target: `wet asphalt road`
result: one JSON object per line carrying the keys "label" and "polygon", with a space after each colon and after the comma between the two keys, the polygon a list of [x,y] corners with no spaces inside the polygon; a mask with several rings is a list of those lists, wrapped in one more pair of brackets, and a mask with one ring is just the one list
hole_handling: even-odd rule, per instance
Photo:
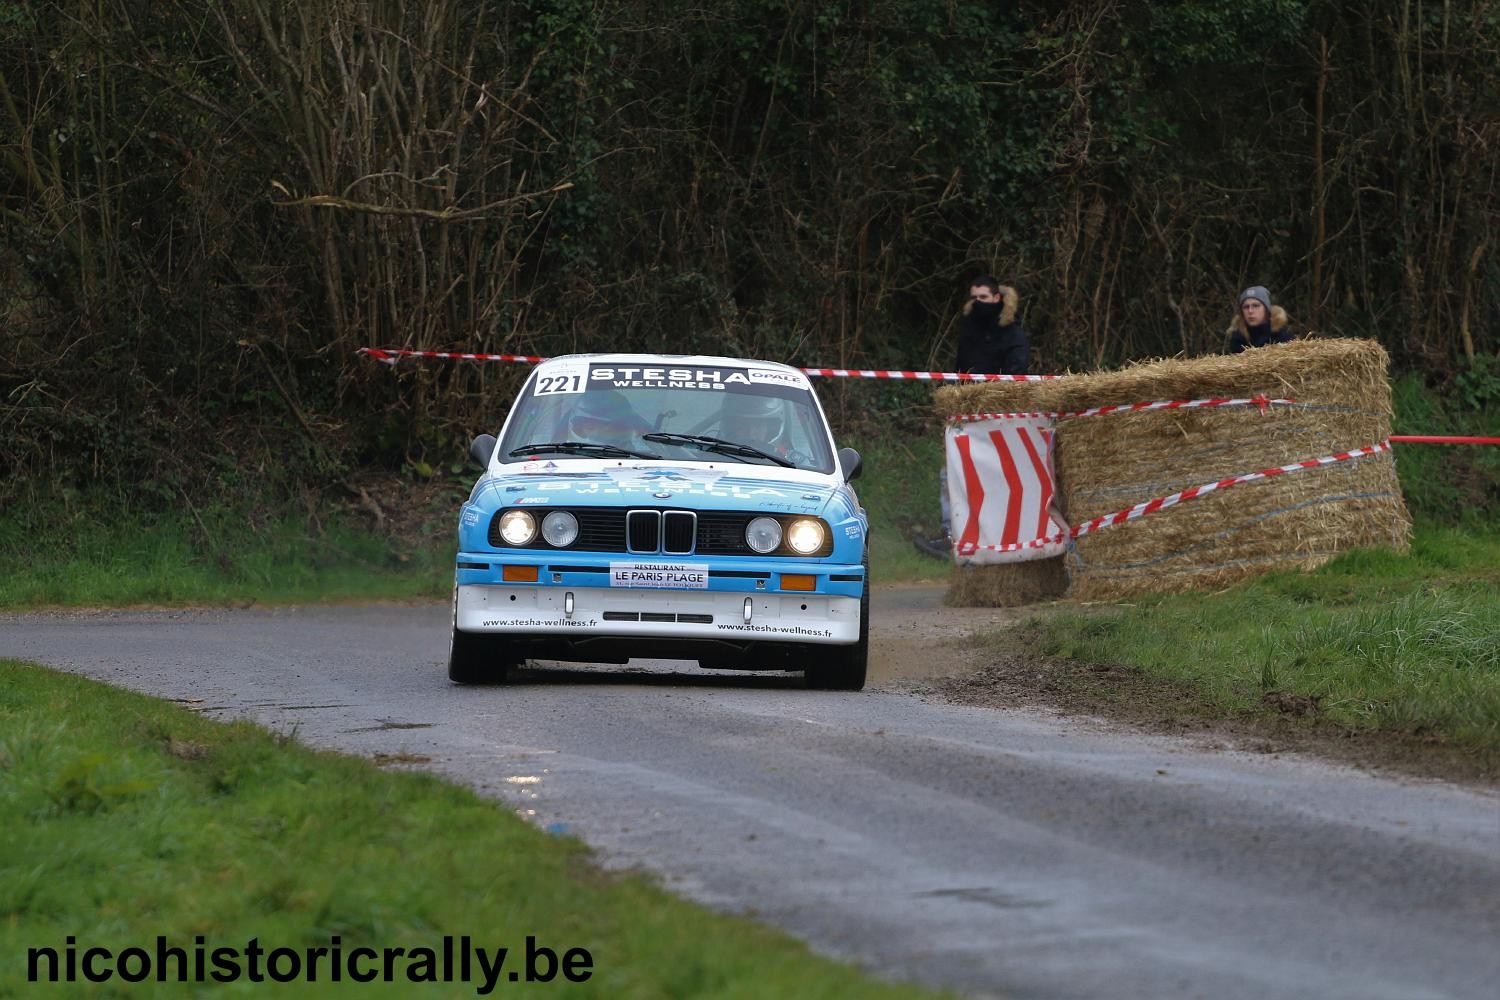
{"label": "wet asphalt road", "polygon": [[[1500,795],[1432,782],[1380,778],[1322,762],[1221,751],[1030,711],[998,711],[931,703],[892,688],[850,694],[804,691],[795,675],[713,674],[671,663],[527,672],[519,684],[474,690],[445,681],[447,606],[228,611],[75,613],[0,617],[0,656],[31,659],[152,694],[187,700],[213,717],[249,717],[315,744],[358,754],[406,752],[432,757],[430,767],[503,800],[541,825],[559,824],[597,848],[605,865],[651,868],[678,892],[726,909],[753,913],[883,976],[952,986],[968,994],[1028,997],[1494,997],[1500,977]],[[873,645],[883,642],[882,616],[935,596],[907,590],[877,596]]]}

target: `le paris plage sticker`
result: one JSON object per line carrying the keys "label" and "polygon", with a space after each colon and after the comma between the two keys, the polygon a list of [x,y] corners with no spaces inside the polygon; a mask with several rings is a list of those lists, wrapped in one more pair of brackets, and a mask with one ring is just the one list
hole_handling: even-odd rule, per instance
{"label": "le paris plage sticker", "polygon": [[708,589],[708,566],[704,564],[656,562],[620,562],[610,561],[610,587],[677,589]]}

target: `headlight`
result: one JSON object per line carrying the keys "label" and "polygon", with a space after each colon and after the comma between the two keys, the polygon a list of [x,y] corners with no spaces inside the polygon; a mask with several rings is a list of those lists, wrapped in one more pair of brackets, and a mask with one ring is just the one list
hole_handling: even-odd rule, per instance
{"label": "headlight", "polygon": [[554,547],[567,547],[575,541],[580,533],[576,516],[566,511],[552,511],[543,518],[541,531],[544,539]]}
{"label": "headlight", "polygon": [[752,519],[746,527],[746,542],[752,550],[760,554],[767,554],[779,547],[782,539],[782,529],[780,523],[772,518],[763,516]]}
{"label": "headlight", "polygon": [[791,549],[801,555],[809,555],[819,550],[824,545],[825,533],[822,523],[814,519],[802,518],[792,522],[786,534],[788,544]]}
{"label": "headlight", "polygon": [[528,511],[511,509],[500,516],[500,535],[506,543],[516,546],[526,545],[533,540],[536,534],[536,521]]}

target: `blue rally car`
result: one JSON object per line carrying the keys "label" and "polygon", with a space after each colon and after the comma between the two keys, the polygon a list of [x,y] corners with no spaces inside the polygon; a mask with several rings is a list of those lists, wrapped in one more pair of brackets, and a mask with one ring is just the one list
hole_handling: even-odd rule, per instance
{"label": "blue rally car", "polygon": [[714,357],[598,354],[553,358],[536,367],[515,401],[498,439],[486,433],[475,439],[470,454],[485,468],[460,516],[449,677],[459,683],[501,682],[525,658],[622,663],[633,657],[695,659],[708,668],[803,671],[810,687],[857,690],[865,684],[869,622],[867,518],[850,483],[861,471],[854,449],[836,449],[818,398],[801,370],[775,363]]}

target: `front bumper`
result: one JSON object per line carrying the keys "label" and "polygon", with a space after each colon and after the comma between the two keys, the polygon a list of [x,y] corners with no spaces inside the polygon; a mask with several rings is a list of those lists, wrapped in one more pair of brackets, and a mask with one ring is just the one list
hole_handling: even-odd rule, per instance
{"label": "front bumper", "polygon": [[674,639],[739,643],[782,642],[827,645],[849,644],[858,641],[860,630],[860,598],[811,593],[710,590],[674,590],[515,584],[458,584],[456,622],[459,631],[527,636],[565,636],[572,640],[614,637],[625,639]]}

